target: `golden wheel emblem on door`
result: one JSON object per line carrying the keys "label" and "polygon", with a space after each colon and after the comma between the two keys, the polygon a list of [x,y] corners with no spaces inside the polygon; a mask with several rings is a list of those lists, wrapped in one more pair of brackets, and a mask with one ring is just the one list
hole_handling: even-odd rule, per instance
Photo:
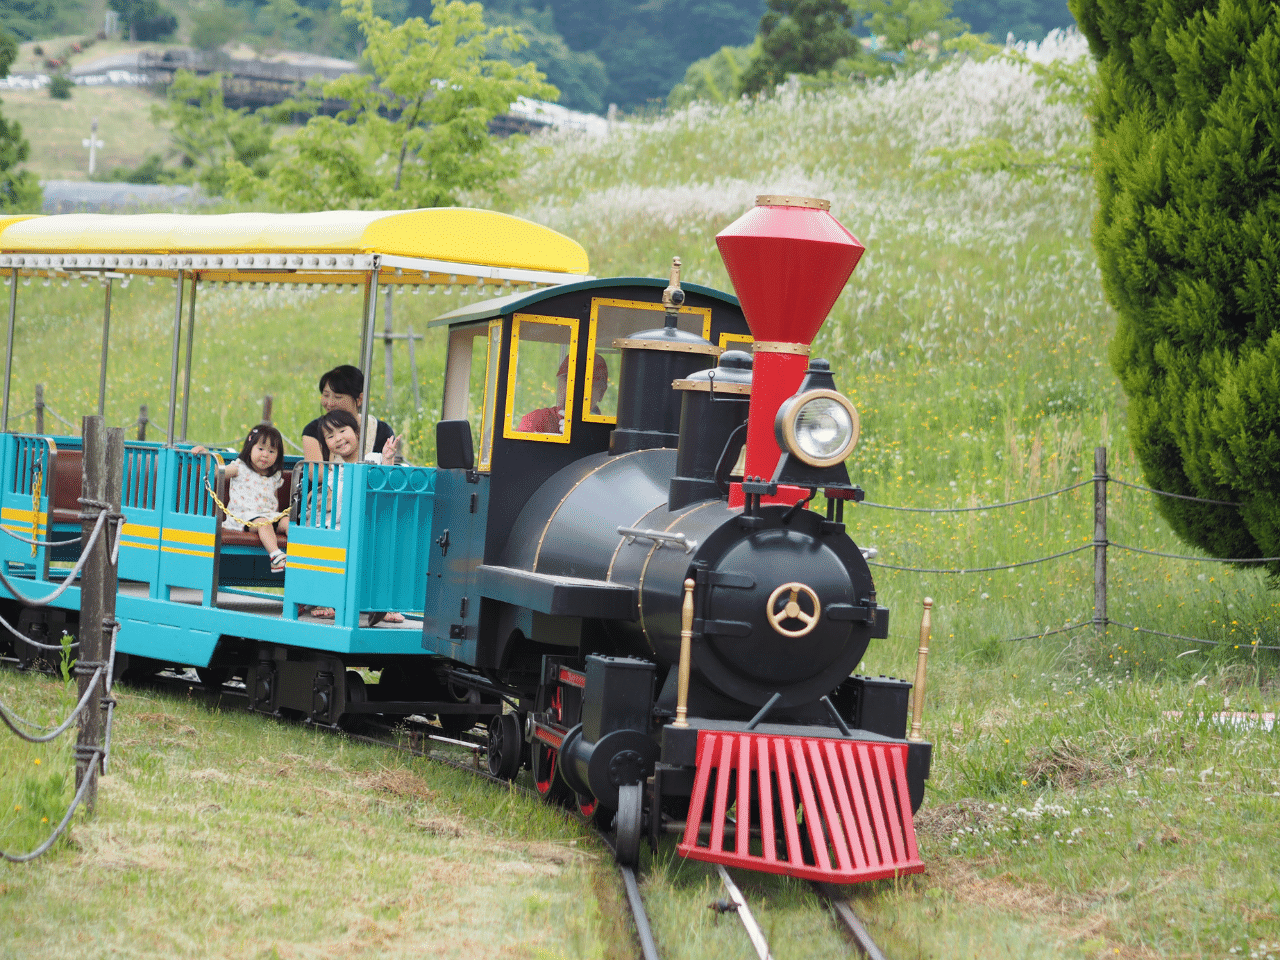
{"label": "golden wheel emblem on door", "polygon": [[[817,624],[821,610],[820,602],[814,590],[805,584],[791,581],[780,586],[772,592],[767,602],[767,616],[770,624],[776,632],[786,637],[797,638],[804,636],[811,632]],[[782,624],[789,620],[797,620],[804,626],[794,629],[785,628]],[[800,603],[800,594],[805,596],[813,612],[805,612]]]}

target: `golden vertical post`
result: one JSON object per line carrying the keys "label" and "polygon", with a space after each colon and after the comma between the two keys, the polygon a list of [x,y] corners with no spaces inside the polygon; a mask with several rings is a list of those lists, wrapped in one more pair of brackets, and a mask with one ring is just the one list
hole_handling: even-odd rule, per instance
{"label": "golden vertical post", "polygon": [[930,642],[932,599],[927,597],[923,601],[923,611],[921,623],[913,699],[912,720],[908,739],[914,741],[922,741],[922,720],[926,681],[926,668]]}
{"label": "golden vertical post", "polygon": [[669,286],[663,290],[662,303],[668,307],[672,307],[672,296],[674,292],[681,289],[681,276],[682,264],[681,260],[678,256],[672,258],[672,264],[670,273]]}
{"label": "golden vertical post", "polygon": [[678,681],[676,718],[672,725],[681,728],[688,727],[687,718],[687,706],[691,661],[692,626],[694,612],[693,595],[695,581],[691,578],[684,580],[684,595],[681,619],[681,642]]}

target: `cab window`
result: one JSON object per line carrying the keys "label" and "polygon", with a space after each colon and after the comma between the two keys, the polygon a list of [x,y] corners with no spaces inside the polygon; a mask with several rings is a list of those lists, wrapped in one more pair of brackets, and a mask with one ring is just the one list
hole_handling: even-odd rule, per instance
{"label": "cab window", "polygon": [[504,429],[505,437],[569,443],[575,405],[577,334],[578,321],[569,319],[515,313],[513,321]]}
{"label": "cab window", "polygon": [[[640,332],[663,326],[666,310],[661,304],[605,298],[592,298],[588,344],[587,382],[582,392],[584,397],[589,396],[593,399],[584,410],[582,419],[593,422],[617,423],[617,396],[616,385],[619,369],[620,351],[613,346],[615,340],[626,338]],[[682,306],[676,321],[680,329],[709,339],[711,328],[711,308]]]}
{"label": "cab window", "polygon": [[485,324],[475,324],[455,329],[450,332],[443,410],[443,419],[465,419],[470,422],[473,440],[477,447],[476,453],[479,470],[488,470],[492,445],[492,429],[501,343],[501,320],[497,319]]}

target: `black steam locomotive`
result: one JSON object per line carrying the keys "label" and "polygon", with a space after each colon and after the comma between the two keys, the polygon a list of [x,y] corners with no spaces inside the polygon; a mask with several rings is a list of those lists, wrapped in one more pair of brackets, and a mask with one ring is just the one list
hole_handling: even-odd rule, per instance
{"label": "black steam locomotive", "polygon": [[[843,466],[858,437],[858,412],[837,389],[826,361],[809,358],[809,346],[863,251],[820,201],[764,196],[717,240],[742,302],[707,288],[653,280],[585,281],[466,308],[440,318],[450,329],[444,421],[438,425],[438,467],[423,646],[442,660],[415,680],[398,672],[407,692],[433,683],[459,704],[463,724],[489,713],[489,770],[511,779],[527,764],[540,792],[614,825],[619,859],[635,862],[642,837],[678,832],[683,856],[815,879],[856,882],[922,870],[912,826],[932,760],[929,743],[906,740],[908,682],[852,675],[872,639],[887,637],[888,622],[863,555],[845,530],[843,506],[862,497]],[[821,490],[826,511],[809,509]]]}

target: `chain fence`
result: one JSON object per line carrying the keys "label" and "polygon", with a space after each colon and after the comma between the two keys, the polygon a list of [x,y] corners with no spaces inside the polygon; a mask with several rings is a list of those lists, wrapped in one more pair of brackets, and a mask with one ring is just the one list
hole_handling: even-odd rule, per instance
{"label": "chain fence", "polygon": [[[79,436],[80,427],[57,412],[44,398],[44,384],[36,384],[35,389],[35,403],[32,407],[17,413],[10,413],[8,418],[11,424],[31,419],[33,425],[31,432],[38,435],[46,432],[46,416],[51,417],[69,429],[71,436]],[[159,433],[166,441],[170,439],[168,432],[149,416],[149,404],[140,404],[138,418],[126,425],[135,431],[136,441],[146,441],[149,433]],[[263,398],[261,422],[272,423],[273,397],[269,395]],[[284,437],[285,443],[298,453],[302,454],[302,448],[288,437]],[[240,438],[221,446],[239,448],[244,438]]]}
{"label": "chain fence", "polygon": [[[84,547],[69,574],[42,598],[21,593],[0,566],[0,580],[15,598],[30,607],[47,607],[80,578],[93,554],[97,558],[81,588],[80,639],[58,644],[43,643],[25,635],[1,616],[0,625],[27,648],[58,653],[63,659],[63,677],[75,676],[82,692],[68,716],[56,725],[45,725],[21,715],[0,699],[0,720],[15,737],[32,744],[51,743],[78,722],[81,734],[74,750],[78,785],[68,809],[48,837],[33,850],[22,854],[0,849],[0,858],[11,863],[27,863],[45,854],[64,835],[77,810],[85,803],[92,810],[98,777],[108,772],[115,701],[112,692],[119,624],[114,618],[114,583],[123,516],[111,502],[87,497],[80,498],[82,523],[94,520],[90,536],[64,541],[23,540],[39,547],[84,542]],[[105,455],[90,462],[89,453],[103,454],[101,418],[85,418],[98,421],[86,427],[86,491],[107,487],[118,500],[120,463],[107,467]],[[94,620],[100,611],[104,644],[90,644],[82,634],[95,628]],[[81,655],[71,661],[72,650],[101,652],[103,659],[95,660]],[[98,544],[109,524],[115,541],[100,549]],[[95,605],[85,598],[94,584],[99,595]],[[105,715],[100,720],[92,714],[95,707]],[[100,722],[101,742],[96,742]],[[91,613],[85,610],[86,605],[95,607]]]}
{"label": "chain fence", "polygon": [[1107,575],[1108,553],[1111,549],[1174,560],[1226,564],[1264,564],[1280,561],[1280,557],[1223,558],[1178,554],[1125,544],[1107,538],[1106,529],[1108,485],[1112,484],[1158,496],[1218,506],[1239,507],[1237,503],[1197,497],[1160,490],[1110,476],[1106,468],[1106,447],[1095,449],[1095,472],[1092,477],[1052,491],[1024,498],[985,505],[958,507],[905,507],[862,501],[861,507],[890,511],[935,515],[982,513],[1016,507],[1037,501],[1060,497],[1089,484],[1094,484],[1095,532],[1091,542],[1047,555],[1017,562],[979,567],[959,567],[949,568],[904,566],[868,559],[868,566],[905,573],[960,576],[1009,570],[1051,562],[1090,550],[1095,553],[1094,610],[1092,617],[1060,627],[1022,636],[1004,638],[999,642],[1016,642],[1040,639],[1092,627],[1100,634],[1112,628],[1209,646],[1236,647],[1245,646],[1253,650],[1280,651],[1280,642],[1265,644],[1255,640],[1245,644],[1182,635],[1112,620],[1107,613]]}

